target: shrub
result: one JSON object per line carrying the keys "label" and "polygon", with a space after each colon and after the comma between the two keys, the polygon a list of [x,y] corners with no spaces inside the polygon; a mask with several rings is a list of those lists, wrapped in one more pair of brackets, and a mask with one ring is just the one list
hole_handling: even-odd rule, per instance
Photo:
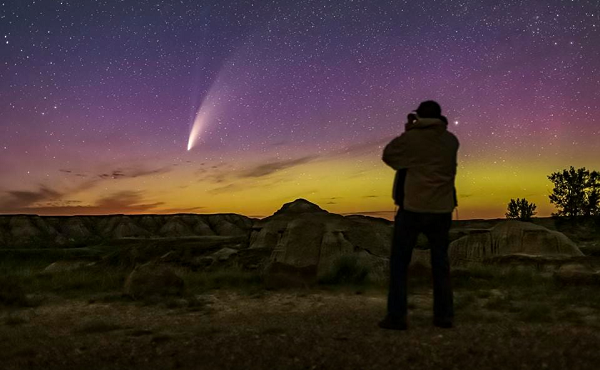
{"label": "shrub", "polygon": [[336,259],[332,266],[331,270],[320,279],[320,282],[326,284],[361,284],[366,282],[371,269],[362,262],[358,256],[350,255],[345,255]]}
{"label": "shrub", "polygon": [[529,303],[520,310],[518,315],[521,320],[527,322],[549,322],[553,321],[552,308],[548,304],[540,303]]}
{"label": "shrub", "polygon": [[517,198],[518,199],[511,199],[507,207],[506,218],[511,219],[517,219],[523,221],[530,221],[532,217],[536,214],[536,205],[533,203],[529,203],[525,198],[521,199]]}
{"label": "shrub", "polygon": [[185,281],[186,285],[191,291],[200,292],[208,290],[224,288],[233,288],[254,292],[261,289],[263,284],[263,277],[256,271],[247,271],[233,265],[232,267],[207,271],[195,272],[187,270],[183,270],[179,271]]}

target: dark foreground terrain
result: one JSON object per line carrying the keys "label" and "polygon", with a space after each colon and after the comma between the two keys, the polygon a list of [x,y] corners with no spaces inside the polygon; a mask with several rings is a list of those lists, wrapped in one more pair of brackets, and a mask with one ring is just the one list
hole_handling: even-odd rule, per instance
{"label": "dark foreground terrain", "polygon": [[385,314],[387,269],[392,227],[389,221],[359,216],[342,216],[329,213],[304,200],[296,200],[263,221],[236,215],[211,215],[60,217],[0,216],[0,370],[23,369],[329,369],[599,369],[600,360],[600,220],[535,220],[536,224],[478,220],[455,223],[450,250],[455,290],[456,328],[449,330],[432,327],[432,301],[428,251],[416,249],[411,267],[410,328],[407,332],[385,331],[376,326]]}
{"label": "dark foreground terrain", "polygon": [[[259,285],[203,290],[182,298],[167,298],[157,301],[134,301],[122,297],[119,292],[96,292],[78,284],[42,296],[35,304],[0,308],[0,362],[2,369],[166,369],[183,368],[206,369],[461,369],[597,369],[600,362],[600,301],[595,288],[558,286],[550,280],[521,273],[501,276],[479,272],[471,276],[456,276],[456,329],[435,329],[431,324],[431,294],[426,281],[416,281],[411,299],[410,329],[406,332],[380,330],[376,324],[385,313],[385,289],[381,286],[323,286],[307,289],[268,291]],[[44,288],[53,291],[51,284]]]}

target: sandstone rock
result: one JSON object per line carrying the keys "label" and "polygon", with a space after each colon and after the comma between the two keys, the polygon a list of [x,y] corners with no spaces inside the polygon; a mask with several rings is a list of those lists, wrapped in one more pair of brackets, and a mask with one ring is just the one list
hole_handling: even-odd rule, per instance
{"label": "sandstone rock", "polygon": [[180,260],[178,253],[174,251],[169,251],[160,257],[160,261],[164,263],[168,263],[177,262]]}
{"label": "sandstone rock", "polygon": [[304,199],[298,199],[294,201],[285,204],[274,214],[275,216],[284,214],[288,215],[308,213],[328,213],[324,210],[318,206]]}
{"label": "sandstone rock", "polygon": [[24,215],[0,216],[0,247],[9,247],[14,248],[26,245],[50,247],[76,242],[85,242],[112,239],[135,238],[183,237],[210,236],[248,237],[254,220],[244,216],[231,214],[218,214],[214,215],[119,215],[97,216],[45,217],[30,215]]}
{"label": "sandstone rock", "polygon": [[581,263],[567,263],[562,265],[561,265],[558,271],[562,273],[567,273],[575,271],[577,272],[581,271],[586,272],[592,272],[592,270],[587,266]]}
{"label": "sandstone rock", "polygon": [[563,269],[562,268],[556,271],[555,271],[553,276],[555,281],[560,284],[565,285],[600,285],[600,273],[587,270],[567,268]]}
{"label": "sandstone rock", "polygon": [[208,216],[208,223],[211,229],[214,230],[217,235],[226,236],[236,236],[247,235],[251,226],[251,221],[246,217],[234,214],[221,214],[217,215],[212,215]]}
{"label": "sandstone rock", "polygon": [[431,252],[430,250],[414,249],[412,255],[410,267],[414,267],[419,266],[423,268],[430,269],[431,269]]}
{"label": "sandstone rock", "polygon": [[185,287],[184,281],[180,276],[176,274],[174,270],[166,266],[153,263],[148,263],[143,265],[139,265],[130,273],[125,282],[124,287],[124,294],[135,299],[170,296],[179,296],[183,295]]}
{"label": "sandstone rock", "polygon": [[386,220],[363,216],[352,216],[348,217],[344,217],[337,229],[343,230],[342,236],[357,249],[365,250],[374,255],[380,257],[385,258],[389,258],[393,232],[393,224]]}
{"label": "sandstone rock", "polygon": [[232,255],[238,254],[238,250],[230,248],[223,248],[216,252],[211,255],[211,257],[215,260],[221,261],[225,261],[229,259]]}
{"label": "sandstone rock", "polygon": [[495,251],[492,246],[492,235],[490,230],[471,230],[468,235],[458,239],[450,244],[449,251],[449,255],[452,266],[463,262],[480,261],[487,257],[491,257],[495,255]]}
{"label": "sandstone rock", "polygon": [[117,239],[131,237],[146,237],[150,235],[148,231],[135,224],[129,216],[114,216],[116,217],[109,221],[109,229],[111,230],[108,235],[111,235],[112,237]]}
{"label": "sandstone rock", "polygon": [[190,264],[193,268],[197,268],[201,269],[206,268],[210,266],[214,263],[215,260],[216,259],[210,256],[200,256],[202,257],[197,257],[192,259],[190,263]]}
{"label": "sandstone rock", "polygon": [[154,215],[141,215],[143,216],[139,216],[139,220],[138,222],[139,226],[145,229],[146,230],[160,230],[160,229],[166,220],[162,217],[164,216]]}
{"label": "sandstone rock", "polygon": [[250,238],[250,249],[257,249],[263,248],[272,250],[271,262],[288,266],[292,270],[296,268],[315,269],[315,275],[320,276],[329,273],[338,259],[343,256],[355,255],[378,271],[386,264],[386,259],[389,255],[392,232],[391,222],[385,220],[362,216],[354,216],[344,217],[340,215],[328,213],[317,206],[305,200],[301,199],[285,205],[272,216],[256,222],[253,226]]}
{"label": "sandstone rock", "polygon": [[177,237],[192,236],[196,234],[190,229],[188,225],[187,225],[175,216],[168,221],[160,228],[159,233],[162,235],[172,237]]}
{"label": "sandstone rock", "polygon": [[93,266],[94,262],[84,261],[70,261],[56,261],[49,265],[41,271],[41,274],[50,274],[64,272],[72,271],[88,266]]}
{"label": "sandstone rock", "polygon": [[15,239],[19,239],[28,240],[41,237],[44,233],[35,226],[32,221],[32,217],[26,216],[15,216],[10,219],[9,225],[11,236]]}
{"label": "sandstone rock", "polygon": [[513,267],[522,266],[534,268],[540,271],[554,271],[565,265],[582,265],[578,262],[573,262],[581,256],[550,255],[531,255],[520,253],[519,254],[499,255],[483,259],[483,263],[493,265],[508,267]]}
{"label": "sandstone rock", "polygon": [[194,224],[193,230],[196,235],[209,236],[217,235],[215,233],[206,222],[202,220],[198,220],[198,222]]}
{"label": "sandstone rock", "polygon": [[506,221],[500,223],[488,230],[469,230],[467,235],[460,238],[451,243],[449,253],[453,265],[471,262],[479,262],[492,257],[504,255],[513,255],[520,254],[533,255],[580,256],[584,254],[564,235],[559,232],[550,230],[534,224],[516,221]]}
{"label": "sandstone rock", "polygon": [[70,217],[59,226],[63,237],[69,240],[84,239],[91,237],[91,233],[85,224],[81,217]]}
{"label": "sandstone rock", "polygon": [[343,231],[339,230],[327,230],[323,233],[319,249],[320,253],[318,257],[318,270],[322,272],[330,268],[335,262],[338,259],[342,256],[351,255],[354,253],[354,247],[346,238]]}
{"label": "sandstone rock", "polygon": [[508,221],[497,224],[492,230],[494,243],[500,254],[521,253],[536,255],[583,255],[573,242],[572,242],[563,234],[531,223],[515,221]]}
{"label": "sandstone rock", "polygon": [[277,262],[298,267],[314,266],[318,266],[321,249],[321,245],[325,228],[324,223],[311,217],[307,218],[302,217],[293,220],[288,224],[286,230],[275,249],[283,251],[279,256],[275,256]]}
{"label": "sandstone rock", "polygon": [[281,220],[267,218],[269,219],[262,220],[253,225],[250,237],[250,248],[254,249],[261,248],[274,249],[278,244],[289,222],[288,218]]}

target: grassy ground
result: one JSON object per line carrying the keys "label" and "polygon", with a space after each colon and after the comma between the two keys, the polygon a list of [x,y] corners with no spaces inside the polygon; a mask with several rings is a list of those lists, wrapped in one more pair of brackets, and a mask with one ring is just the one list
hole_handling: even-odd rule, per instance
{"label": "grassy ground", "polygon": [[[8,295],[22,297],[0,308],[0,363],[3,369],[43,369],[230,368],[258,369],[419,368],[460,369],[466,368],[577,369],[596,369],[600,356],[600,298],[596,288],[557,286],[549,279],[532,272],[483,268],[455,271],[456,329],[447,330],[434,328],[430,323],[432,299],[428,278],[414,274],[412,281],[410,328],[407,332],[383,331],[376,326],[385,313],[385,285],[352,279],[350,284],[335,283],[336,279],[329,276],[326,284],[307,289],[266,290],[258,274],[236,270],[205,273],[179,270],[188,287],[185,296],[152,301],[132,301],[121,296],[120,291],[128,270],[113,267],[40,275],[42,264],[12,264],[5,261],[0,267],[0,301]],[[342,277],[354,276],[345,269]]]}

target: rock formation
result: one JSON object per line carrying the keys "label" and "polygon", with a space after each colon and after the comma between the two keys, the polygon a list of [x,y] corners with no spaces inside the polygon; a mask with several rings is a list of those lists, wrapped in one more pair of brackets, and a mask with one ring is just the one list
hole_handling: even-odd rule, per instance
{"label": "rock formation", "polygon": [[250,241],[250,248],[265,248],[274,250],[271,256],[272,266],[278,266],[279,271],[288,265],[290,269],[297,268],[309,271],[314,271],[318,276],[329,272],[336,260],[342,256],[356,253],[361,255],[370,263],[377,265],[384,259],[388,257],[392,231],[391,222],[362,216],[351,216],[347,217],[327,212],[302,198],[293,202],[286,204],[272,216],[256,222],[253,226]]}
{"label": "rock formation", "polygon": [[103,240],[130,238],[168,238],[198,236],[239,236],[248,237],[253,223],[252,219],[241,215],[233,214],[216,214],[214,215],[120,215],[98,216],[63,216],[59,217],[28,215],[0,216],[0,248],[17,248],[30,247],[41,248],[88,244],[93,244]]}
{"label": "rock formation", "polygon": [[[314,280],[330,272],[343,256],[353,256],[380,277],[385,277],[394,224],[387,220],[364,216],[346,216],[330,213],[303,198],[284,205],[270,217],[255,219],[233,214],[198,215],[190,214],[164,215],[132,215],[45,217],[29,215],[0,216],[0,252],[29,251],[61,247],[65,251],[84,250],[76,247],[87,246],[90,252],[102,253],[99,263],[126,266],[130,267],[163,258],[171,263],[201,269],[235,266],[256,270],[292,271],[303,278],[308,274]],[[449,252],[452,265],[483,261],[504,256],[517,256],[509,261],[505,258],[497,260],[498,264],[532,259],[521,256],[554,256],[564,258],[559,261],[554,259],[545,262],[559,267],[568,257],[583,255],[576,245],[563,234],[532,223],[498,220],[455,221],[450,236],[452,241]],[[430,253],[426,249],[428,244],[423,240],[413,254],[413,265],[429,266]],[[543,263],[538,258],[530,264]]]}
{"label": "rock formation", "polygon": [[537,255],[579,256],[583,255],[576,245],[560,232],[549,230],[544,227],[530,223],[515,221],[504,221],[489,229],[482,229],[466,230],[467,234],[451,243],[449,251],[450,258],[453,265],[472,262],[479,262],[497,256],[516,254]]}
{"label": "rock formation", "polygon": [[170,296],[182,296],[185,288],[184,280],[169,267],[152,263],[149,263],[136,267],[128,276],[124,284],[124,294],[132,298],[137,299]]}

